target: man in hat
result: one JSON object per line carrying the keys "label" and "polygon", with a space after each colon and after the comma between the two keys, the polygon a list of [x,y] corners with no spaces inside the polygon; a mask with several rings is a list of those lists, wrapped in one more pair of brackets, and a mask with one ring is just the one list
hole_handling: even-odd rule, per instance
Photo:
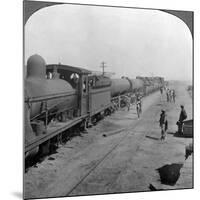
{"label": "man in hat", "polygon": [[187,114],[185,110],[183,105],[179,106],[181,107],[181,111],[179,117],[179,121],[177,122],[178,128],[178,133],[182,134],[183,132],[182,128],[183,130],[183,121],[187,118]]}
{"label": "man in hat", "polygon": [[136,97],[136,108],[138,117],[139,119],[141,112],[142,114],[142,95],[140,94],[139,93]]}
{"label": "man in hat", "polygon": [[162,96],[163,93],[163,87],[160,87],[160,92]]}
{"label": "man in hat", "polygon": [[130,110],[131,100],[131,99],[130,95],[126,95],[128,96],[125,96],[125,100],[128,111]]}
{"label": "man in hat", "polygon": [[175,90],[173,89],[172,97],[173,99],[174,104],[175,103],[176,93],[175,95]]}
{"label": "man in hat", "polygon": [[164,109],[162,111],[161,109],[160,120],[159,121],[161,129],[161,140],[164,140],[166,136],[166,132],[168,128],[168,123],[166,113]]}
{"label": "man in hat", "polygon": [[169,97],[170,94],[169,93],[169,88],[167,88],[166,92],[167,102],[169,102],[170,95]]}

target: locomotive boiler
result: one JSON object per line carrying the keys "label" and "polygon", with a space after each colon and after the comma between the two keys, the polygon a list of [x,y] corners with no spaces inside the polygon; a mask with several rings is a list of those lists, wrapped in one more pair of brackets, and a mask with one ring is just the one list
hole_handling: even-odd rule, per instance
{"label": "locomotive boiler", "polygon": [[[68,82],[63,80],[59,78],[58,74],[56,74],[55,69],[53,75],[50,80],[46,73],[46,64],[44,60],[41,56],[37,55],[33,55],[28,59],[27,64],[27,76],[25,80],[25,117],[24,115],[25,123],[25,146],[29,145],[37,141],[47,130],[47,126],[50,121],[55,118],[60,117],[60,113],[64,113],[64,111],[74,108],[76,108],[77,104],[77,96],[76,92]],[[36,154],[39,149],[36,144],[34,148],[30,146],[31,149],[27,155]]]}
{"label": "locomotive boiler", "polygon": [[[25,91],[27,98],[33,98],[31,99],[42,97],[44,100],[45,98],[49,99],[48,101],[48,107],[45,107],[44,101],[43,101],[32,103],[30,111],[30,119],[42,116],[46,109],[50,112],[54,111],[59,112],[67,107],[67,108],[76,106],[77,99],[76,98],[75,91],[69,83],[61,79],[54,74],[54,78],[53,76],[52,79],[47,79],[46,74],[46,65],[44,60],[41,56],[37,55],[35,55],[30,57],[27,63],[27,77],[25,81]],[[58,96],[68,93],[75,94],[66,97],[60,98],[52,98]]]}

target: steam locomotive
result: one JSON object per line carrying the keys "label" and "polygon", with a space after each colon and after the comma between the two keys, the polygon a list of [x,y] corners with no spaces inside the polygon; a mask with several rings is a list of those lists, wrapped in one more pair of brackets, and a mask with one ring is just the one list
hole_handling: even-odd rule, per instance
{"label": "steam locomotive", "polygon": [[24,130],[25,142],[25,155],[27,156],[34,155],[40,152],[44,153],[48,151],[49,146],[52,140],[59,140],[59,137],[67,130],[78,124],[82,125],[89,121],[94,119],[103,114],[110,112],[113,107],[112,99],[124,94],[140,92],[145,95],[157,90],[164,85],[164,78],[160,77],[136,77],[136,79],[130,79],[127,77],[123,77],[120,79],[111,79],[103,75],[95,75],[90,71],[83,68],[74,67],[60,64],[56,64],[46,65],[45,61],[40,55],[32,55],[27,62],[27,75],[25,79],[24,86],[25,90],[24,94],[25,98],[24,103],[24,118],[25,126]]}

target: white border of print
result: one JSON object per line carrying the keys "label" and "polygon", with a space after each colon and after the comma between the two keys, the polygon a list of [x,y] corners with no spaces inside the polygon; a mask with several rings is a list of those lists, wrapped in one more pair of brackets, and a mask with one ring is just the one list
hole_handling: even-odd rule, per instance
{"label": "white border of print", "polygon": [[[22,0],[13,0],[7,1],[5,0],[1,2],[0,13],[1,28],[0,35],[1,75],[0,82],[1,90],[1,96],[0,100],[1,110],[0,118],[1,142],[0,148],[1,156],[0,172],[1,176],[0,189],[1,189],[0,198],[4,200],[10,199],[9,200],[22,198],[22,114],[22,44]],[[187,10],[194,11],[194,53],[194,66],[195,64],[194,73],[194,86],[195,90],[194,103],[195,101],[194,109],[195,113],[194,114],[195,124],[194,128],[195,134],[195,164],[194,189],[156,192],[147,192],[110,195],[87,196],[81,197],[73,197],[73,199],[83,199],[110,200],[111,198],[115,200],[124,199],[144,199],[153,200],[158,199],[167,200],[177,198],[182,199],[180,200],[196,199],[200,193],[200,144],[199,136],[200,124],[200,102],[200,90],[199,86],[200,80],[198,76],[200,75],[199,51],[200,43],[200,12],[198,4],[198,0],[189,1],[187,0],[136,0],[132,1],[128,0],[69,0],[47,0],[54,2],[59,2],[78,3],[103,5],[124,6],[148,8],[170,9],[177,10]],[[57,200],[66,199],[64,198],[54,198]]]}

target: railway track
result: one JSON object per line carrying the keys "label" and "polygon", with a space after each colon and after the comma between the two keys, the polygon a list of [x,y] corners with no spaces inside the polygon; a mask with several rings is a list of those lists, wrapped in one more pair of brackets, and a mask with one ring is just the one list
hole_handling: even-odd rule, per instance
{"label": "railway track", "polygon": [[[66,196],[70,196],[71,193],[85,180],[98,166],[112,153],[120,144],[126,137],[129,133],[129,131],[125,136],[120,139],[118,143],[111,148],[100,160],[97,164],[95,164],[91,170],[85,174],[79,182],[75,185],[74,185],[72,189],[69,189],[71,190],[67,192]],[[122,131],[121,130],[119,131],[118,130],[114,131],[117,133]]]}
{"label": "railway track", "polygon": [[[127,137],[131,134],[133,134],[134,129],[139,125],[142,123],[142,119],[139,119],[133,126],[126,128],[124,128],[113,131],[109,134],[107,135],[112,135],[123,132],[126,132],[126,134],[121,137],[115,145],[113,145],[109,151],[95,164],[94,165],[80,180],[63,196],[72,196],[69,194],[72,194],[74,190],[76,190],[81,183],[83,183],[85,179],[87,179],[90,175],[90,174],[94,172],[96,168],[104,162],[109,156],[110,155],[114,152]],[[144,137],[146,137],[145,136],[147,132],[145,131],[140,131],[141,135],[140,139]],[[135,145],[135,154],[138,151],[140,144],[139,142],[136,147]],[[156,116],[161,111],[157,111],[155,115]],[[138,131],[137,132],[138,134]]]}

